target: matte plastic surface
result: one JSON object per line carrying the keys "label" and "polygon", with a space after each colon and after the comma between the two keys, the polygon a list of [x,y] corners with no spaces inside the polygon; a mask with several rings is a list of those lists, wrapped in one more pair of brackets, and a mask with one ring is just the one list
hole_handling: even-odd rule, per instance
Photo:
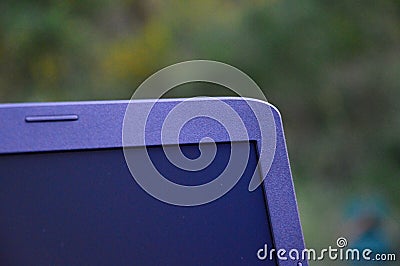
{"label": "matte plastic surface", "polygon": [[[128,101],[114,101],[108,102],[43,103],[37,104],[12,104],[0,105],[0,117],[2,124],[0,131],[0,154],[45,151],[57,151],[91,149],[98,148],[117,148],[122,146],[121,136],[123,119]],[[284,136],[280,114],[273,106],[263,102],[249,99],[255,103],[258,108],[267,110],[272,109],[276,125],[277,142],[275,154],[272,166],[264,182],[265,194],[276,249],[297,249],[301,251],[304,247],[303,239]],[[202,138],[206,136],[213,138],[217,142],[241,141],[230,139],[224,130],[215,130],[215,124],[208,124],[206,121],[202,123],[189,123],[180,134],[179,144],[190,143],[196,143]],[[153,115],[149,116],[146,132],[146,144],[151,145],[161,145],[160,132],[163,120],[171,109],[181,101],[181,99],[173,99],[169,100],[161,100],[154,105]],[[249,133],[249,140],[260,142],[260,129],[254,115],[246,102],[240,98],[219,98],[229,105],[239,114]],[[73,121],[63,121],[36,123],[28,123],[24,120],[29,116],[62,116],[64,115],[77,115],[80,119]],[[296,265],[298,262],[289,261],[279,261],[279,265]],[[137,104],[152,104],[151,100],[136,101]],[[213,104],[213,100],[204,100],[204,106]],[[302,265],[308,265],[306,261],[302,261]],[[136,143],[130,143],[133,147]]]}

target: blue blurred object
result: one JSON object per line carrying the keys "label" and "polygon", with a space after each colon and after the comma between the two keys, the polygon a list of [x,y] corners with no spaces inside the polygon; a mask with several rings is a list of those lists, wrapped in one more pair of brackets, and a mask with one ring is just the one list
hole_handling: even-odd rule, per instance
{"label": "blue blurred object", "polygon": [[[350,226],[350,248],[361,250],[368,249],[372,250],[371,259],[377,254],[381,254],[390,253],[390,242],[385,231],[383,222],[388,213],[388,209],[385,200],[381,197],[373,197],[363,198],[361,197],[352,199],[346,208],[345,215]],[[380,265],[385,262],[367,261],[360,258],[360,261],[354,261],[352,265],[362,265],[366,263],[370,265]]]}

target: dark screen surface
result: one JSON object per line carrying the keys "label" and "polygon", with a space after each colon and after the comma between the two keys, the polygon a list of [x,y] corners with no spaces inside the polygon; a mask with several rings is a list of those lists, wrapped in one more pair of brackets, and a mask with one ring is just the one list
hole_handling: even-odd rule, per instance
{"label": "dark screen surface", "polygon": [[[142,190],[132,177],[125,163],[122,149],[113,149],[5,155],[0,156],[0,265],[253,265],[259,263],[265,265],[276,265],[275,261],[259,261],[256,252],[266,244],[273,248],[271,232],[264,193],[261,186],[252,192],[248,192],[248,185],[257,163],[256,144],[250,143],[250,157],[246,170],[238,183],[232,190],[216,201],[196,207],[182,207],[170,205],[157,200]],[[209,182],[221,173],[229,160],[231,143],[218,143],[216,156],[212,164],[203,170],[196,172],[189,172],[178,169],[169,163],[161,147],[148,148],[150,156],[157,167],[167,178],[177,183],[193,185]],[[185,156],[196,158],[199,152],[197,145],[181,146]],[[232,143],[239,146],[249,143]]]}

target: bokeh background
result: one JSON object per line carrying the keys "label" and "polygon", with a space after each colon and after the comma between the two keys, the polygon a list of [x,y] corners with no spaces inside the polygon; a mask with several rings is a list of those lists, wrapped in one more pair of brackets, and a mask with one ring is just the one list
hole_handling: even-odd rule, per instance
{"label": "bokeh background", "polygon": [[[170,64],[193,59],[207,59],[221,61],[237,67],[251,76],[264,91],[269,101],[279,107],[283,118],[307,247],[319,248],[336,245],[336,239],[341,236],[347,237],[353,246],[371,244],[383,249],[398,252],[400,234],[400,0],[333,1],[324,0],[214,1],[155,1],[117,0],[21,1],[1,0],[0,5],[0,99],[2,103],[17,102],[129,99],[137,86],[152,73]],[[177,87],[164,97],[183,97],[203,95],[215,96],[233,95],[227,89],[206,84],[194,84]]]}

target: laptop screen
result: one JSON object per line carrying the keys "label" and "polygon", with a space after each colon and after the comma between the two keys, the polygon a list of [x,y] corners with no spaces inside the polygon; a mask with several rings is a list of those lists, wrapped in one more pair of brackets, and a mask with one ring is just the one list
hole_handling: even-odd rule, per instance
{"label": "laptop screen", "polygon": [[[121,265],[253,265],[258,263],[266,265],[276,265],[275,261],[260,261],[257,257],[257,251],[265,245],[273,248],[273,243],[268,215],[268,210],[262,185],[252,192],[248,192],[248,185],[257,164],[257,153],[255,143],[249,143],[218,143],[215,159],[208,167],[197,172],[189,172],[175,167],[169,162],[160,146],[147,147],[150,157],[159,171],[167,178],[176,183],[187,185],[196,185],[206,183],[217,177],[223,170],[229,160],[231,145],[237,145],[238,149],[248,150],[244,145],[250,145],[250,151],[248,165],[242,177],[234,188],[216,201],[196,207],[183,207],[166,204],[147,194],[133,179],[125,162],[122,149],[106,149],[0,155],[0,265],[68,265],[89,264],[102,265],[106,264]],[[182,145],[182,152],[189,157],[198,157],[199,150],[197,145]]]}

